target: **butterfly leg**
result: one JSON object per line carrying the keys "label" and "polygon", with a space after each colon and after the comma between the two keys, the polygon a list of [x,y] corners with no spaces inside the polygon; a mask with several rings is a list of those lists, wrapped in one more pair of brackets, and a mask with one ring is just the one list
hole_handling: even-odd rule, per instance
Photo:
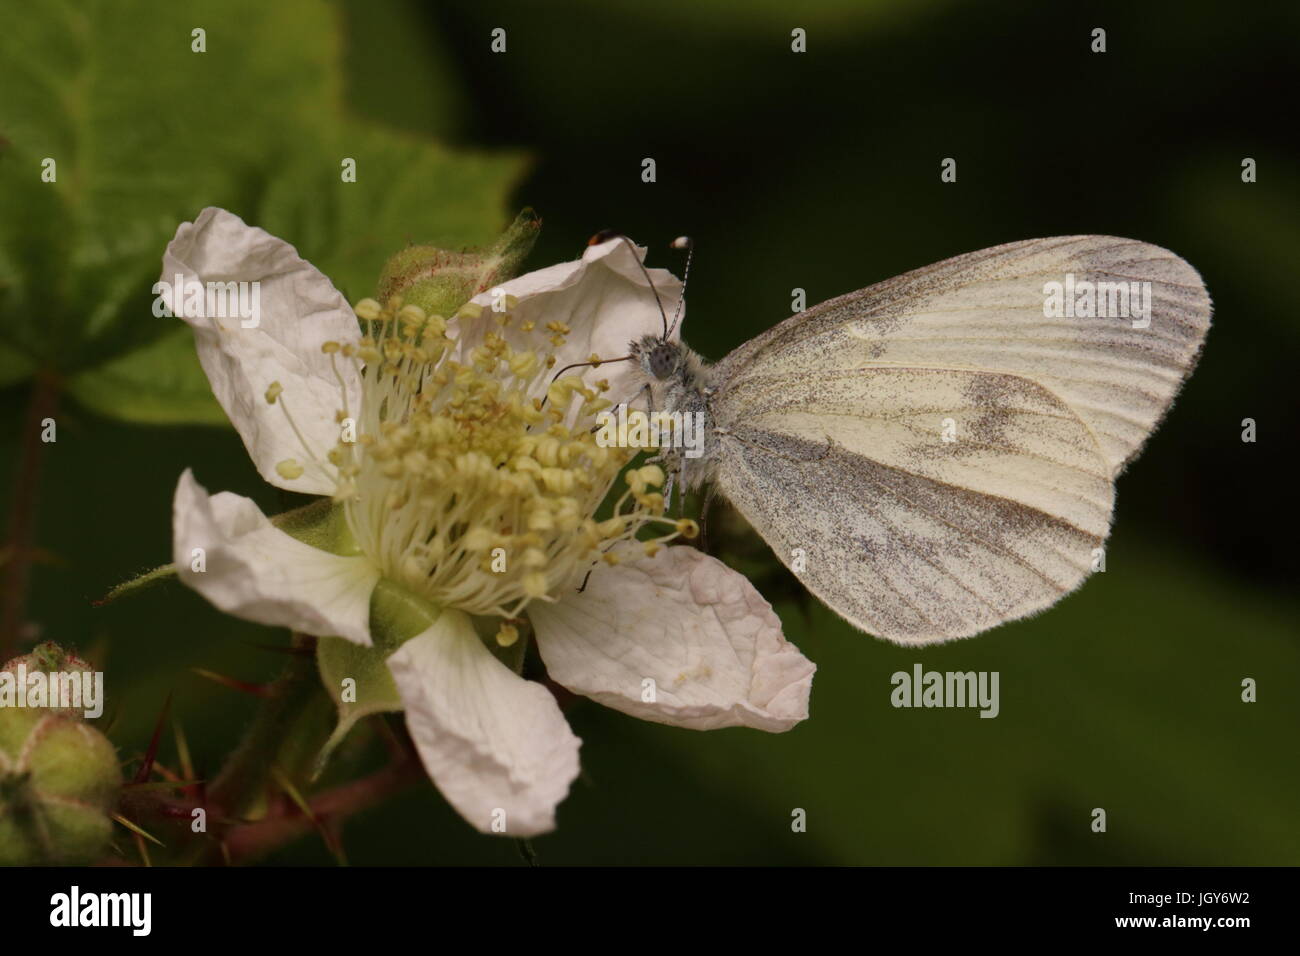
{"label": "butterfly leg", "polygon": [[708,554],[708,513],[716,492],[716,485],[709,481],[700,513],[700,550]]}
{"label": "butterfly leg", "polygon": [[674,492],[678,495],[679,517],[683,504],[685,487],[682,461],[681,456],[673,451],[667,451],[662,454],[648,460],[647,463],[662,463],[665,467],[667,474],[664,490],[664,510],[665,514],[669,513],[672,507]]}

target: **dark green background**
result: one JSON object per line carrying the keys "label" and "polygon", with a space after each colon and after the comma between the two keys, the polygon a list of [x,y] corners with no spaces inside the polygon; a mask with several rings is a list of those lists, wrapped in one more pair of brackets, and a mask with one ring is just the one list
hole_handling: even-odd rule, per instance
{"label": "dark green background", "polygon": [[[742,729],[702,734],[646,724],[580,701],[568,714],[583,743],[584,774],[559,812],[559,832],[534,841],[541,863],[1300,864],[1297,557],[1290,463],[1296,438],[1294,275],[1300,244],[1300,198],[1294,141],[1296,4],[1172,3],[1074,4],[606,2],[571,0],[510,4],[349,3],[346,7],[348,100],[360,115],[459,145],[528,152],[532,163],[513,204],[534,206],[546,222],[530,268],[574,257],[595,230],[612,226],[651,246],[651,264],[679,267],[667,241],[684,232],[698,241],[685,337],[712,360],[788,315],[792,287],[806,288],[810,304],[946,257],[1014,239],[1091,231],[1139,238],[1171,248],[1201,270],[1216,307],[1203,362],[1147,450],[1122,479],[1106,571],[1048,613],[954,645],[909,652],[855,632],[797,589],[724,514],[716,515],[726,551],[754,573],[804,653],[818,664],[810,720],[782,737]],[[121,579],[168,558],[171,495],[179,472],[192,465],[207,487],[248,494],[273,511],[288,503],[260,482],[232,430],[118,425],[67,403],[48,460],[37,531],[52,560],[36,568],[29,614],[47,636],[93,651],[106,667],[118,718],[111,735],[125,757],[139,752],[169,690],[201,764],[210,773],[250,716],[251,702],[187,673],[200,666],[254,680],[274,675],[283,634],[223,617],[197,596],[177,587],[97,610],[88,603]],[[344,840],[353,863],[518,863],[512,843],[477,835],[427,785],[350,823]],[[972,710],[893,710],[888,676],[920,660],[927,669],[1000,671],[1001,716],[981,721]],[[6,492],[26,391],[8,388],[0,408]],[[319,843],[304,839],[273,861],[330,863]],[[808,29],[808,54],[789,52],[793,26]],[[1094,26],[1108,29],[1108,53],[1088,52]],[[489,53],[489,31],[507,29],[508,53]],[[942,158],[958,159],[958,183],[939,182]],[[1090,832],[1091,808],[1107,808],[1108,833]],[[1259,182],[1241,183],[1241,158],[1258,160]],[[1259,703],[1240,702],[1242,678],[1258,681]],[[641,183],[641,158],[657,160],[658,182]],[[808,832],[791,833],[791,809],[807,810]],[[1245,417],[1258,421],[1258,443],[1239,440]]]}

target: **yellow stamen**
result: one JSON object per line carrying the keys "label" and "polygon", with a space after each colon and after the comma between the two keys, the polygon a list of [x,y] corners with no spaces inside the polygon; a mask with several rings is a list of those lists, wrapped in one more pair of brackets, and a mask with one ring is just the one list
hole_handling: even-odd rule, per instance
{"label": "yellow stamen", "polygon": [[[558,364],[550,344],[571,332],[565,323],[550,320],[542,330],[531,320],[513,325],[508,343],[492,311],[471,304],[460,308],[450,332],[445,320],[394,300],[382,309],[372,300],[355,308],[371,324],[349,357],[345,346],[339,351],[362,371],[363,400],[357,416],[357,441],[329,456],[341,473],[338,494],[357,544],[386,577],[441,606],[514,620],[531,600],[554,601],[565,589],[575,588],[594,563],[617,561],[609,552],[649,523],[672,524],[662,516],[662,497],[650,490],[663,484],[662,470],[647,465],[628,481],[636,493],[622,495],[607,521],[592,520],[633,451],[597,445],[595,414],[608,403],[597,397],[609,384],[590,386],[577,374],[550,383],[548,370]],[[475,345],[458,350],[455,336]]]}

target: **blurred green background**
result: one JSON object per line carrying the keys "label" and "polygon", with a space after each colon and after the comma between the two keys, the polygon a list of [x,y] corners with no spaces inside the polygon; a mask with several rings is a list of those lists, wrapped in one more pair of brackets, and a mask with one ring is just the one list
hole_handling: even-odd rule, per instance
{"label": "blurred green background", "polygon": [[[782,737],[739,729],[702,734],[649,725],[579,700],[567,713],[583,744],[584,774],[559,812],[559,832],[534,841],[540,863],[1300,864],[1300,616],[1290,460],[1297,419],[1293,279],[1300,248],[1300,183],[1291,114],[1300,10],[1294,3],[984,4],[897,2],[481,2],[182,3],[6,6],[0,53],[0,490],[9,501],[33,368],[55,368],[61,380],[57,443],[46,447],[33,539],[41,549],[26,607],[27,633],[77,646],[108,670],[114,741],[125,758],[139,753],[170,690],[201,769],[211,774],[253,713],[252,701],[189,673],[195,666],[258,681],[278,672],[284,634],[228,619],[179,586],[96,609],[90,604],[116,583],[169,557],[171,492],[186,466],[208,487],[249,495],[271,512],[296,503],[260,482],[233,431],[215,419],[187,339],[147,311],[162,249],[178,222],[217,202],[294,243],[355,301],[388,253],[407,241],[486,242],[525,204],[546,222],[529,268],[575,257],[597,229],[614,227],[651,246],[650,263],[680,269],[666,243],[684,233],[698,242],[685,336],[712,360],[787,315],[795,286],[813,303],[946,257],[1015,239],[1090,231],[1166,245],[1200,269],[1216,305],[1203,362],[1145,453],[1122,479],[1106,571],[1050,612],[956,645],[906,651],[858,633],[811,600],[725,512],[713,515],[725,552],[753,574],[805,654],[817,663],[810,720]],[[358,864],[520,863],[513,844],[473,833],[427,784],[349,823],[343,843]],[[889,675],[920,661],[927,669],[1000,671],[1001,716],[985,721],[969,710],[893,710]],[[321,842],[308,837],[270,858],[273,863],[331,863]],[[33,189],[43,156],[61,156],[59,185]],[[339,184],[340,156],[360,157],[357,184]],[[942,158],[958,159],[958,183],[939,182]],[[790,52],[791,28],[808,30],[808,53]],[[1108,832],[1090,832],[1092,807],[1107,808]],[[193,26],[207,29],[207,53],[189,52]],[[1092,28],[1107,29],[1107,53],[1089,52]],[[1242,158],[1258,160],[1258,183],[1241,183]],[[507,53],[490,53],[490,31],[507,30]],[[1258,681],[1258,703],[1240,702],[1244,677]],[[807,833],[791,833],[792,809],[807,810]],[[656,159],[658,182],[641,182],[642,158]],[[361,735],[352,744],[362,762],[378,744]],[[1258,421],[1258,442],[1240,441],[1246,417]]]}

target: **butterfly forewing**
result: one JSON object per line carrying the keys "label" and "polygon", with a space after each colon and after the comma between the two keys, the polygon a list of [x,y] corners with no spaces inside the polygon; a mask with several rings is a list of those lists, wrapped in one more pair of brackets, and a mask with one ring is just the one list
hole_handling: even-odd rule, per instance
{"label": "butterfly forewing", "polygon": [[[889,364],[1001,371],[1021,375],[1053,391],[1094,431],[1104,454],[1116,470],[1134,456],[1168,407],[1199,354],[1210,320],[1210,300],[1195,269],[1173,253],[1147,243],[1104,236],[1075,236],[1017,242],[955,257],[827,302],[791,318],[733,352],[715,367],[718,380],[729,386],[750,377],[771,374],[808,374]],[[1150,318],[1124,317],[1047,316],[1045,285],[1057,283],[1079,289],[1084,283],[1116,285],[1149,284]],[[735,407],[720,395],[719,424]]]}
{"label": "butterfly forewing", "polygon": [[[823,601],[858,627],[891,640],[918,643],[966,636],[1044,608],[1075,588],[1093,567],[1110,525],[1114,477],[1159,421],[1198,354],[1209,320],[1209,300],[1194,270],[1172,254],[1148,244],[1106,237],[1072,237],[1015,243],[952,259],[824,304],[790,319],[731,354],[715,368],[714,422],[723,432],[713,469],[717,484],[782,558]],[[1090,283],[1149,283],[1149,312],[1098,317],[1045,315],[1046,286],[1054,281],[1073,291]]]}

